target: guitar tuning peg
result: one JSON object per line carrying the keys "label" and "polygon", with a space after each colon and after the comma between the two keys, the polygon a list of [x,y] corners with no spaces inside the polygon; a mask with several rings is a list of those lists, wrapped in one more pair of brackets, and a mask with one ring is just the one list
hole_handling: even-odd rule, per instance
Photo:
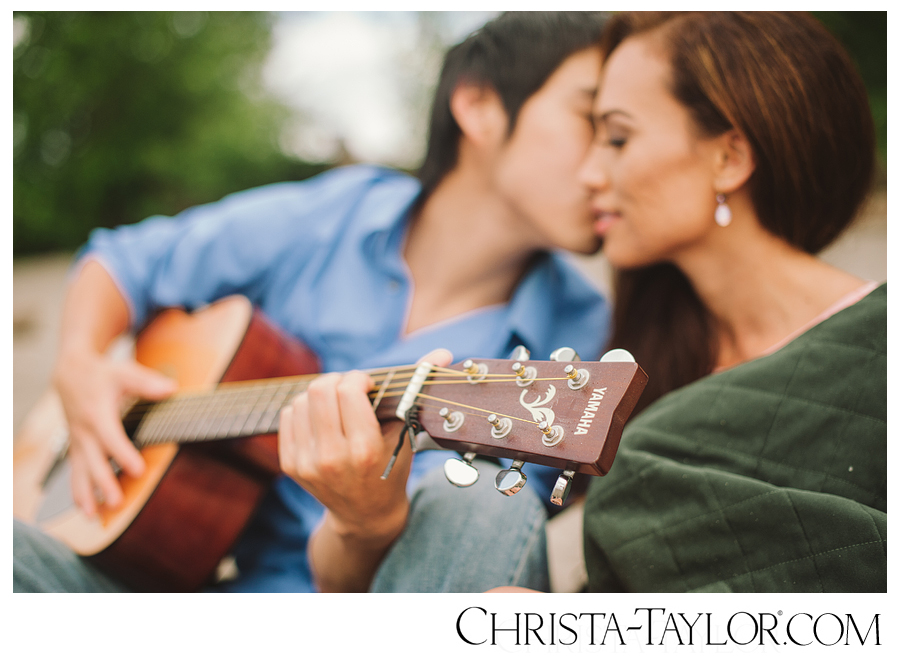
{"label": "guitar tuning peg", "polygon": [[601,362],[624,362],[635,363],[635,358],[631,353],[624,349],[614,349],[605,353],[600,359]]}
{"label": "guitar tuning peg", "polygon": [[450,483],[458,487],[467,487],[472,485],[478,480],[479,476],[478,469],[471,464],[477,455],[473,452],[468,452],[463,455],[461,459],[452,458],[447,460],[444,465],[444,470],[445,476]]}
{"label": "guitar tuning peg", "polygon": [[576,390],[583,388],[589,380],[590,376],[589,372],[585,369],[576,369],[571,363],[565,367],[564,372],[568,380],[568,385],[571,389]]}
{"label": "guitar tuning peg", "polygon": [[512,421],[507,417],[498,417],[495,413],[488,416],[487,420],[492,426],[491,433],[492,437],[499,440],[507,437],[510,433],[512,429]]}
{"label": "guitar tuning peg", "polygon": [[565,470],[558,478],[556,483],[551,493],[551,503],[558,506],[563,505],[571,489],[575,474],[574,470]]}
{"label": "guitar tuning peg", "polygon": [[526,485],[527,477],[521,470],[524,465],[523,461],[516,460],[512,463],[510,468],[502,470],[498,473],[495,479],[495,488],[504,495],[511,496],[519,492]]}
{"label": "guitar tuning peg", "polygon": [[561,347],[552,352],[549,358],[553,361],[561,362],[580,361],[580,357],[574,349],[570,347]]}
{"label": "guitar tuning peg", "polygon": [[510,359],[516,361],[528,361],[530,358],[530,351],[523,345],[517,345],[513,350],[510,356]]}

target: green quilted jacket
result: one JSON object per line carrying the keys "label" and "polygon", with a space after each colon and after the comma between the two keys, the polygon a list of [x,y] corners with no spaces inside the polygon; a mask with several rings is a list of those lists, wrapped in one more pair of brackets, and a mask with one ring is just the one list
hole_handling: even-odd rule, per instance
{"label": "green quilted jacket", "polygon": [[733,591],[752,592],[885,592],[887,583],[886,534],[887,442],[886,285],[882,285],[860,301],[824,321],[773,354],[705,378],[661,398],[628,424],[609,475],[592,480],[585,505],[585,555],[591,591],[675,592]]}

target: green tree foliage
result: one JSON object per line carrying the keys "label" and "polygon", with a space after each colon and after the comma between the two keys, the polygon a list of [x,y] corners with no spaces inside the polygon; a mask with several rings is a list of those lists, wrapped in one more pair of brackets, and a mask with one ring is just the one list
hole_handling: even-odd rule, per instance
{"label": "green tree foliage", "polygon": [[232,191],[286,179],[302,179],[324,168],[289,160],[277,149],[277,133],[287,111],[261,93],[259,69],[270,46],[271,15],[265,13],[197,12],[19,12],[14,14],[14,254],[78,247],[94,227],[132,223],[152,214],[173,214],[193,204],[215,200]]}
{"label": "green tree foliage", "polygon": [[828,29],[844,44],[859,69],[867,88],[878,135],[879,153],[883,168],[886,168],[887,154],[887,12],[883,11],[861,12],[846,11],[842,12],[813,12]]}

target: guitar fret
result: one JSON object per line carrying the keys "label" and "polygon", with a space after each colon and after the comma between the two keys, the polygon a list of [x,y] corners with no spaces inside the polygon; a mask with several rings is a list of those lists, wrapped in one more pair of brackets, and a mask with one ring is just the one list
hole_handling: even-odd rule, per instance
{"label": "guitar fret", "polygon": [[229,383],[210,392],[173,397],[150,405],[139,420],[132,440],[140,446],[171,442],[186,443],[235,438],[277,432],[282,408],[287,406],[298,393],[305,391],[314,375],[281,379],[268,379],[244,383]]}
{"label": "guitar fret", "polygon": [[267,383],[263,385],[256,385],[248,391],[252,391],[255,397],[249,405],[249,409],[239,415],[235,416],[228,430],[228,437],[237,437],[254,434],[251,422],[253,420],[255,409],[261,398],[265,398],[268,393],[269,397],[277,392],[278,385]]}
{"label": "guitar fret", "polygon": [[269,433],[277,428],[280,417],[280,412],[296,394],[295,391],[296,385],[292,383],[286,383],[280,387],[277,394],[270,400],[265,411],[259,419],[257,423],[257,429],[264,427]]}
{"label": "guitar fret", "polygon": [[235,437],[234,425],[245,415],[243,397],[246,396],[246,391],[239,391],[235,390],[230,395],[231,402],[228,405],[225,413],[222,417],[214,437],[218,439],[222,439]]}
{"label": "guitar fret", "polygon": [[169,437],[173,442],[182,442],[186,431],[189,426],[193,416],[189,413],[191,406],[190,397],[182,400],[176,407],[170,424],[171,428],[171,433]]}
{"label": "guitar fret", "polygon": [[252,435],[255,433],[249,425],[255,408],[261,398],[275,393],[277,386],[270,383],[262,385],[254,385],[244,390],[242,402],[242,410],[240,414],[235,415],[228,429],[228,437],[238,437],[248,435]]}
{"label": "guitar fret", "polygon": [[233,409],[240,399],[240,392],[234,390],[224,393],[222,401],[217,408],[218,412],[217,416],[218,422],[217,428],[209,433],[208,438],[213,439],[217,439],[231,437],[228,430],[230,423],[233,423]]}
{"label": "guitar fret", "polygon": [[204,422],[207,419],[204,413],[207,397],[203,396],[192,398],[191,409],[193,416],[187,430],[182,438],[186,442],[195,442],[198,436],[202,433]]}
{"label": "guitar fret", "polygon": [[225,408],[229,406],[229,400],[233,403],[236,392],[233,388],[221,391],[214,391],[206,398],[202,410],[203,419],[198,424],[198,431],[193,437],[194,440],[199,441],[209,440],[215,435],[217,419],[221,425],[221,418]]}
{"label": "guitar fret", "polygon": [[159,433],[159,427],[161,419],[165,413],[165,408],[161,407],[163,403],[158,403],[145,412],[135,432],[135,441],[142,445],[154,444],[160,442],[156,437]]}

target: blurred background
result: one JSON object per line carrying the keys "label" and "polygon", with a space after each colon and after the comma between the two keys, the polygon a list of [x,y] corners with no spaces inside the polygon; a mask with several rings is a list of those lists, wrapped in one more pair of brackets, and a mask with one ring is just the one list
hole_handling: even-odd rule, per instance
{"label": "blurred background", "polygon": [[[47,384],[53,360],[66,273],[73,254],[92,229],[136,222],[152,214],[174,214],[189,206],[214,200],[234,191],[278,181],[302,179],[333,166],[355,162],[376,162],[414,172],[423,154],[429,104],[445,49],[494,16],[495,12],[13,12],[13,365],[14,431]],[[822,256],[867,279],[886,280],[887,17],[885,12],[820,12],[815,14],[846,44],[865,78],[879,131],[880,173],[871,200],[854,228]],[[609,285],[602,257],[575,259],[603,290]]]}

